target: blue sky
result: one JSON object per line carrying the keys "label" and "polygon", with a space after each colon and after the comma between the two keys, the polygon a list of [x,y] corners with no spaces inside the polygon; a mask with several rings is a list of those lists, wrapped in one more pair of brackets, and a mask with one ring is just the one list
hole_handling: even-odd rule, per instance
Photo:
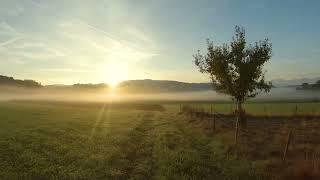
{"label": "blue sky", "polygon": [[199,49],[205,49],[205,38],[210,38],[218,44],[231,41],[235,25],[243,25],[246,29],[248,40],[252,42],[268,37],[273,45],[273,56],[271,60],[266,66],[268,79],[286,79],[316,77],[320,77],[320,54],[319,41],[320,23],[318,22],[320,15],[320,1],[306,1],[284,0],[280,1],[262,0],[248,0],[244,1],[230,0],[221,1],[215,0],[205,0],[201,1],[185,0],[84,0],[80,1],[76,0],[0,0],[0,74],[13,76],[17,78],[38,80],[44,84],[102,82],[110,82],[114,80],[137,79],[166,79],[190,82],[204,82],[209,80],[197,71],[192,62],[192,55]]}

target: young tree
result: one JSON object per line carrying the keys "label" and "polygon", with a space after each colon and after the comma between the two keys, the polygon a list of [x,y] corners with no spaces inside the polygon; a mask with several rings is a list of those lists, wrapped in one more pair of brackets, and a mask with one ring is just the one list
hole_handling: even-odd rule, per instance
{"label": "young tree", "polygon": [[271,88],[271,82],[266,82],[265,79],[263,67],[266,62],[271,59],[272,46],[268,39],[256,42],[253,46],[252,44],[247,45],[244,28],[237,26],[235,28],[235,35],[232,42],[229,44],[224,44],[220,46],[216,46],[213,42],[208,39],[207,42],[207,50],[206,54],[201,54],[199,50],[195,55],[193,55],[195,64],[201,73],[209,74],[216,92],[217,91],[231,96],[237,107],[236,113],[238,117],[236,123],[237,126],[246,126],[246,122],[245,113],[241,105],[249,98],[253,98],[262,91],[269,92]]}

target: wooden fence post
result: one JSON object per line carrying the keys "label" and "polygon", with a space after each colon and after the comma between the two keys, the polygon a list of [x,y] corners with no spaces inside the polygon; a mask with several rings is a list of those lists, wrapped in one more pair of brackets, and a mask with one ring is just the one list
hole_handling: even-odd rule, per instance
{"label": "wooden fence post", "polygon": [[264,106],[264,115],[267,116],[267,108],[268,107]]}
{"label": "wooden fence post", "polygon": [[205,113],[203,108],[201,108],[200,111],[201,120],[205,119],[204,118],[204,113]]}
{"label": "wooden fence post", "polygon": [[215,131],[216,127],[216,119],[214,115],[215,114],[212,115],[213,119],[213,131]]}
{"label": "wooden fence post", "polygon": [[296,105],[294,111],[294,116],[297,116],[298,114],[298,105]]}

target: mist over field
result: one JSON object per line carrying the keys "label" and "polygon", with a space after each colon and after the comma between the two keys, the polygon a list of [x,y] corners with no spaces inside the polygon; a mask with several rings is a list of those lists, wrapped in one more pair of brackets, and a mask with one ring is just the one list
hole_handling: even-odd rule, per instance
{"label": "mist over field", "polygon": [[[17,100],[35,100],[70,101],[104,102],[113,101],[231,101],[230,97],[220,93],[218,93],[213,90],[194,91],[180,92],[159,92],[155,93],[149,92],[150,93],[137,92],[133,93],[123,92],[117,92],[117,89],[111,90],[106,89],[100,90],[81,91],[75,90],[66,90],[46,89],[44,88],[40,89],[18,88],[9,88],[11,89],[0,94],[0,101]],[[320,100],[320,91],[312,91],[298,90],[294,87],[279,87],[271,89],[270,94],[262,93],[251,101],[281,101],[279,100],[288,101],[293,100],[316,101]]]}

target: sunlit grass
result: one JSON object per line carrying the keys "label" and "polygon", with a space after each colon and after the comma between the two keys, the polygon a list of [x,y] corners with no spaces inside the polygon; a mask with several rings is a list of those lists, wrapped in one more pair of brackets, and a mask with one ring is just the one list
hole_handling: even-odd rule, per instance
{"label": "sunlit grass", "polygon": [[[182,116],[179,116],[174,108],[163,111],[162,106],[151,104],[112,104],[112,109],[108,105],[86,103],[80,104],[74,103],[30,102],[0,103],[0,168],[0,177],[4,179],[45,179],[49,178],[58,179],[168,179],[192,179],[201,178],[206,179],[245,176],[249,172],[246,168],[249,163],[244,161],[235,160],[225,161],[222,147],[199,131],[188,125]],[[233,174],[230,169],[237,169]]]}

